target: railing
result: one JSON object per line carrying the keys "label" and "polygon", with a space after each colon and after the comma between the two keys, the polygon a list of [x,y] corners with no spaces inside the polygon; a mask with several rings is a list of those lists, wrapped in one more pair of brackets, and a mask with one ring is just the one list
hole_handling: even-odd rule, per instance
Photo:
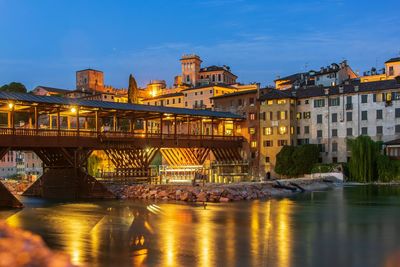
{"label": "railing", "polygon": [[115,131],[99,132],[88,130],[73,130],[41,129],[11,128],[0,128],[0,136],[30,136],[53,137],[75,137],[96,138],[100,138],[101,140],[124,139],[130,139],[134,138],[139,139],[150,139],[173,140],[205,140],[228,141],[239,141],[243,139],[243,138],[239,136],[207,135],[191,135],[178,133],[176,134],[147,133],[139,133],[119,131]]}

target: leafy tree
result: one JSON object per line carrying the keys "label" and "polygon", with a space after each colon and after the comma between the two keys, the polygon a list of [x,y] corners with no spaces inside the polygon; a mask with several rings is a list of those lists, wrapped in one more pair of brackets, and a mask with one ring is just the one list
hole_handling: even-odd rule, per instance
{"label": "leafy tree", "polygon": [[101,158],[99,156],[95,155],[91,155],[88,159],[87,170],[90,175],[94,177],[98,174],[98,169],[99,165],[101,162]]}
{"label": "leafy tree", "polygon": [[388,156],[384,155],[378,155],[377,160],[377,171],[379,179],[382,182],[389,182],[400,178],[400,165],[399,161],[391,160],[390,160]]}
{"label": "leafy tree", "polygon": [[295,147],[294,153],[292,155],[292,160],[294,164],[294,169],[295,175],[300,175],[307,174],[311,173],[314,164],[318,162],[319,156],[319,150],[317,145],[309,144],[299,146]]}
{"label": "leafy tree", "polygon": [[380,144],[373,141],[369,136],[365,136],[361,135],[355,139],[348,139],[348,144],[350,148],[351,152],[351,156],[349,164],[349,169],[350,179],[355,181],[362,182],[371,182],[377,179],[377,171],[376,164],[377,158],[380,153]]}
{"label": "leafy tree", "polygon": [[279,153],[278,153],[276,157],[276,161],[275,172],[282,175],[289,176],[293,176],[294,174],[294,163],[292,158],[292,154],[294,153],[295,148],[292,146],[283,146]]}
{"label": "leafy tree", "polygon": [[128,103],[138,104],[138,89],[136,81],[131,73],[129,77],[128,95]]}
{"label": "leafy tree", "polygon": [[11,83],[4,85],[0,87],[0,91],[5,92],[25,93],[27,92],[27,90],[25,86],[21,83],[17,82],[11,82]]}

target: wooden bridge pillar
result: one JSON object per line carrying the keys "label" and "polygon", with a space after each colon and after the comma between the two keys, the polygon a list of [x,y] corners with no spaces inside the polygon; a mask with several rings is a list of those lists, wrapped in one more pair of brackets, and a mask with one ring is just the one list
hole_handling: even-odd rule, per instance
{"label": "wooden bridge pillar", "polygon": [[87,161],[92,151],[87,149],[47,148],[49,149],[35,149],[34,151],[43,162],[44,166],[44,174],[23,193],[24,196],[34,196],[47,198],[64,199],[95,198],[114,198],[115,196],[103,185],[87,173]]}
{"label": "wooden bridge pillar", "polygon": [[149,178],[151,174],[149,167],[156,154],[159,150],[159,148],[127,148],[125,149],[108,149],[105,151],[107,155],[115,167],[116,177],[133,178]]}
{"label": "wooden bridge pillar", "polygon": [[210,149],[208,148],[162,148],[161,153],[163,157],[167,162],[171,166],[179,166],[192,165],[190,166],[198,165],[202,165],[209,153]]}

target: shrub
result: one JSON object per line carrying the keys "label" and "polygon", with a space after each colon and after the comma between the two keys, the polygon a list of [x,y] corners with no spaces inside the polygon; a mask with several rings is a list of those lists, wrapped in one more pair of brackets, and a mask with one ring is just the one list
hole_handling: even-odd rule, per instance
{"label": "shrub", "polygon": [[377,158],[377,170],[379,181],[385,182],[389,182],[400,178],[400,163],[399,161],[391,160],[385,155],[379,155]]}
{"label": "shrub", "polygon": [[295,146],[284,146],[281,150],[277,155],[276,160],[275,172],[279,174],[292,177],[302,175],[307,173],[311,173],[311,169],[316,162],[318,162],[319,152],[317,145],[305,144],[307,145]]}

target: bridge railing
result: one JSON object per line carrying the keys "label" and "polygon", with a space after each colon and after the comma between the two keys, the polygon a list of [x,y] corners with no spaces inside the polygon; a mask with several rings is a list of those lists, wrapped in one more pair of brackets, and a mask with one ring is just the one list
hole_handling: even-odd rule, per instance
{"label": "bridge railing", "polygon": [[140,138],[147,139],[176,140],[209,140],[234,141],[238,141],[243,138],[239,136],[206,135],[197,135],[183,134],[179,133],[175,134],[147,133],[138,133],[119,131],[115,131],[99,132],[88,130],[69,130],[61,129],[63,130],[51,129],[40,129],[12,128],[0,128],[0,136],[30,136],[53,137],[79,137],[108,139],[110,140],[117,139],[117,140],[124,139],[133,139],[131,138],[140,139]]}

